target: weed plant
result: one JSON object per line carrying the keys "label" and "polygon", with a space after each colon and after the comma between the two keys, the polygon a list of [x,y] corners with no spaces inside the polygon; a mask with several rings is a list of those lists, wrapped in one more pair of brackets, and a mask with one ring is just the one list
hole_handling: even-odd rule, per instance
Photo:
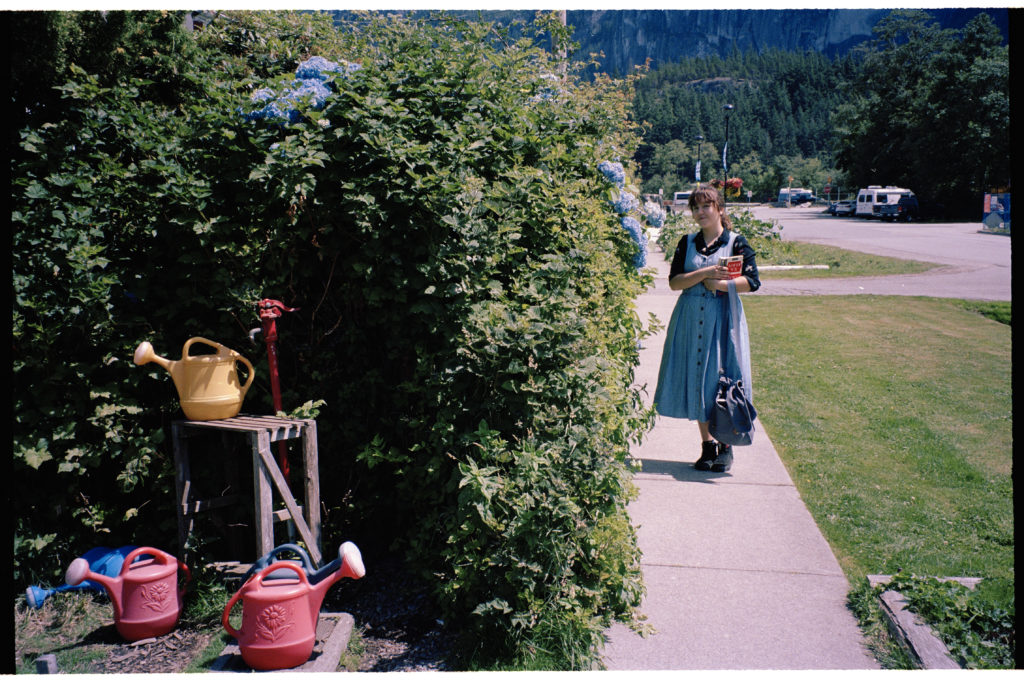
{"label": "weed plant", "polygon": [[851,593],[849,603],[862,627],[869,627],[878,620],[875,610],[880,595],[887,590],[897,591],[903,596],[909,609],[925,620],[944,643],[952,656],[963,669],[1007,669],[1015,667],[1015,605],[1013,581],[1002,579],[984,579],[973,589],[958,582],[911,575],[899,572],[887,583],[869,587],[866,579]]}

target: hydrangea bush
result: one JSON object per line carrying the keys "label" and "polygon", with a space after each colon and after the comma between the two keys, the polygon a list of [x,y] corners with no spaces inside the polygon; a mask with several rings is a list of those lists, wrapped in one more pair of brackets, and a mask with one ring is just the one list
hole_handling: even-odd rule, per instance
{"label": "hydrangea bush", "polygon": [[629,214],[635,212],[639,207],[639,203],[635,196],[625,189],[625,171],[621,163],[604,160],[598,164],[598,169],[607,181],[614,186],[610,203],[615,213],[621,216],[620,223],[622,227],[631,237],[635,245],[634,252],[632,260],[635,268],[640,269],[646,266],[648,239],[646,232],[638,220]]}
{"label": "hydrangea bush", "polygon": [[314,56],[300,63],[296,68],[295,77],[279,96],[273,89],[266,87],[259,88],[249,97],[252,103],[264,105],[256,109],[243,114],[248,121],[268,120],[274,122],[296,123],[302,116],[300,109],[303,102],[308,102],[311,109],[318,110],[323,108],[332,91],[328,84],[332,81],[332,74],[337,74],[344,78],[361,68],[358,63],[341,61],[341,64],[331,61],[319,56]]}
{"label": "hydrangea bush", "polygon": [[664,225],[665,219],[665,212],[662,206],[655,202],[648,201],[644,203],[643,211],[644,217],[651,226],[655,228],[660,228]]}
{"label": "hydrangea bush", "polygon": [[[257,368],[245,411],[272,412],[264,353],[249,348],[246,331],[258,324],[254,303],[268,296],[300,309],[277,323],[284,408],[324,399],[318,422],[325,543],[354,539],[370,558],[396,552],[423,575],[438,615],[450,629],[456,665],[586,669],[596,664],[605,629],[617,620],[640,628],[641,558],[625,507],[634,494],[630,449],[653,423],[634,381],[638,337],[645,335],[633,304],[650,277],[636,270],[631,223],[610,220],[605,183],[593,173],[599,152],[626,159],[638,143],[627,113],[631,84],[600,77],[585,83],[568,73],[557,98],[534,100],[544,74],[559,71],[549,53],[483,24],[376,17],[340,32],[322,14],[239,13],[194,35],[209,57],[185,65],[204,89],[175,107],[140,97],[135,82],[108,89],[84,73],[65,89],[64,119],[23,134],[12,195],[14,309],[14,456],[17,580],[49,570],[53,579],[78,551],[142,537],[154,545],[175,546],[174,479],[168,426],[181,413],[167,373],[132,365],[132,351],[144,339],[171,358],[191,335],[214,339],[247,354]],[[226,546],[210,528],[193,540],[205,559]],[[309,55],[343,56],[363,66],[338,72]],[[545,45],[564,28],[553,19],[535,27]],[[288,99],[297,82],[315,81],[331,93],[316,90]],[[262,124],[238,114],[245,107],[267,109]]]}

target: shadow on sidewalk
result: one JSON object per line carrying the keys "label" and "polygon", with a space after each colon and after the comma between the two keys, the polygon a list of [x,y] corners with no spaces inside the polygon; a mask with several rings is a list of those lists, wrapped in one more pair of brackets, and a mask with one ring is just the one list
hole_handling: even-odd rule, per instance
{"label": "shadow on sidewalk", "polygon": [[715,483],[716,479],[731,478],[731,474],[727,472],[720,473],[707,471],[701,471],[694,469],[692,463],[667,460],[647,459],[640,459],[642,467],[640,474],[665,475],[672,476],[675,480],[687,482]]}

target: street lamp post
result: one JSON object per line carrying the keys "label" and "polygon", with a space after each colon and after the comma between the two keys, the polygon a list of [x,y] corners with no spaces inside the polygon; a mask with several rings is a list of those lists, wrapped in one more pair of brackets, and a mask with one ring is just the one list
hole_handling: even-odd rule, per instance
{"label": "street lamp post", "polygon": [[722,168],[723,174],[722,183],[723,205],[726,201],[727,161],[727,148],[729,136],[729,117],[735,106],[731,104],[725,104],[723,107],[725,119],[725,139],[722,156]]}
{"label": "street lamp post", "polygon": [[698,143],[698,151],[696,167],[695,178],[695,182],[699,184],[701,180],[701,153],[702,143],[704,139],[703,135],[698,135],[694,138]]}

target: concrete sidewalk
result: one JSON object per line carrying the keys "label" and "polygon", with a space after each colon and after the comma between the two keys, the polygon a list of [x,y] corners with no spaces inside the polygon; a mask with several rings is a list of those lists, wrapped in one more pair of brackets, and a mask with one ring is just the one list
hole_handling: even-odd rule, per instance
{"label": "concrete sidewalk", "polygon": [[[764,429],[758,421],[753,446],[735,448],[736,460],[728,473],[699,472],[692,468],[701,447],[696,422],[659,417],[655,427],[635,453],[644,467],[635,479],[641,494],[628,508],[638,534],[647,594],[641,609],[657,633],[643,639],[620,624],[609,629],[603,658],[608,670],[749,669],[772,670],[821,669],[876,669],[880,667],[863,645],[862,635],[845,603],[849,585],[831,550],[805,506]],[[639,318],[646,320],[652,311],[666,327],[677,297],[667,287],[668,264],[653,244],[647,263],[660,269],[655,286],[637,300]],[[654,394],[665,335],[665,330],[645,341],[636,378],[638,385],[646,384],[648,401]]]}

